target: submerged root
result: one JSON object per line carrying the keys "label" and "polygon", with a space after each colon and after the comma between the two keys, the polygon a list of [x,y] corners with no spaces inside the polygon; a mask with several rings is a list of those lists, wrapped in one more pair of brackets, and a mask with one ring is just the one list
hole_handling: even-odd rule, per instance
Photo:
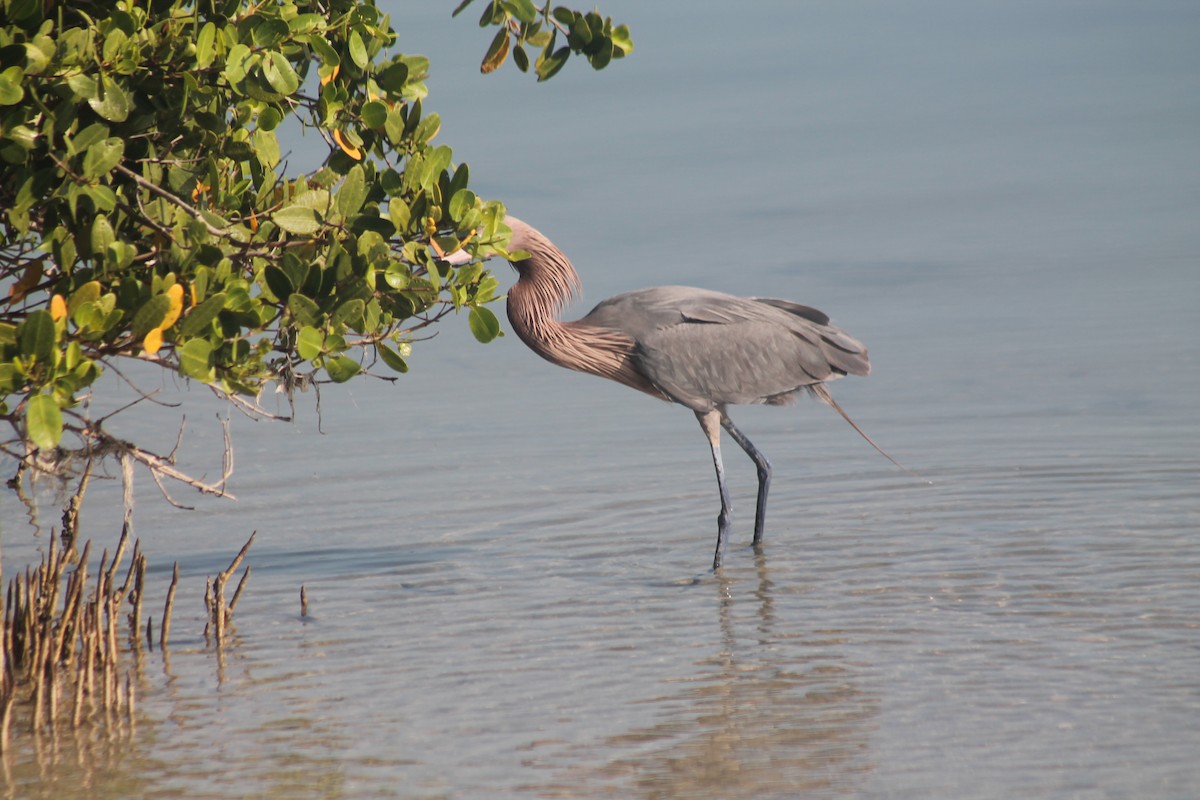
{"label": "submerged root", "polygon": [[[154,650],[152,619],[142,624],[147,560],[136,539],[128,560],[129,524],[125,525],[111,560],[106,549],[93,578],[89,571],[90,540],[76,553],[73,536],[68,546],[58,546],[53,535],[41,562],[12,577],[0,599],[0,755],[10,752],[13,731],[23,728],[38,736],[95,725],[111,736],[131,735],[134,729],[137,690],[141,679],[142,653]],[[158,646],[165,659],[179,570],[176,562],[164,609]],[[230,603],[217,605],[218,645],[249,575],[248,566]],[[222,586],[241,564],[253,539],[253,534],[229,568],[217,577]],[[123,626],[128,635],[117,635]]]}

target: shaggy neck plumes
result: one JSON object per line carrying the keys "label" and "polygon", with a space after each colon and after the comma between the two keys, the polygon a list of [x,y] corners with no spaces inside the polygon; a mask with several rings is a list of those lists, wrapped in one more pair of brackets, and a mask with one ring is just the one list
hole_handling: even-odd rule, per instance
{"label": "shaggy neck plumes", "polygon": [[510,252],[525,251],[530,257],[512,263],[521,277],[509,292],[507,311],[512,328],[530,348],[548,361],[567,368],[608,378],[656,396],[663,397],[630,363],[634,343],[631,338],[618,331],[570,322],[561,322],[558,318],[564,307],[580,290],[580,280],[569,259],[540,232],[510,215],[505,221],[513,231],[509,247]]}
{"label": "shaggy neck plumes", "polygon": [[551,241],[538,231],[520,220],[510,216],[505,219],[512,231],[509,248],[510,252],[523,251],[529,253],[529,257],[513,263],[520,276],[519,285],[523,287],[526,305],[539,316],[549,321],[555,321],[564,308],[581,289],[580,279],[569,259]]}

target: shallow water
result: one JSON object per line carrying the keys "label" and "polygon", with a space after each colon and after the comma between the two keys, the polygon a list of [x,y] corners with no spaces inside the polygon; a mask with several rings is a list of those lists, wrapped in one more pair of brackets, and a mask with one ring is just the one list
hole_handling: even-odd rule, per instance
{"label": "shallow water", "polygon": [[[457,324],[415,350],[412,372],[394,385],[364,382],[323,393],[320,425],[308,399],[293,426],[234,420],[236,503],[178,495],[199,510],[176,512],[139,484],[135,527],[151,563],[149,601],[160,605],[175,558],[183,573],[168,657],[150,652],[140,662],[136,731],[44,739],[16,731],[4,784],[12,797],[700,797],[1193,798],[1200,788],[1200,433],[1199,192],[1196,13],[1188,4],[1001,4],[844,7],[775,3],[745,22],[692,2],[687,20],[670,19],[672,4],[604,3],[605,11],[634,25],[637,57],[597,76],[569,69],[544,88],[508,75],[483,83],[472,66],[487,44],[473,24],[421,11],[400,41],[436,41],[434,97],[445,96],[443,136],[472,164],[477,181],[559,242],[583,273],[588,304],[618,290],[671,282],[798,299],[822,308],[872,349],[873,376],[836,383],[832,391],[868,433],[920,477],[892,468],[825,407],[735,409],[735,418],[776,465],[764,552],[747,548],[755,488],[751,465],[726,447],[738,518],[726,568],[709,573],[718,503],[706,445],[689,412],[542,363],[511,336],[482,348]],[[218,651],[203,639],[203,580],[224,567],[253,529],[252,575],[229,642]],[[5,575],[36,558],[57,519],[45,495],[36,532],[14,497],[0,494]],[[218,406],[192,388],[184,461],[213,475],[220,468]],[[120,523],[118,484],[97,483],[85,508],[84,533],[111,547]],[[175,440],[175,411],[132,420],[166,449]],[[310,617],[299,616],[299,586],[309,593]]]}

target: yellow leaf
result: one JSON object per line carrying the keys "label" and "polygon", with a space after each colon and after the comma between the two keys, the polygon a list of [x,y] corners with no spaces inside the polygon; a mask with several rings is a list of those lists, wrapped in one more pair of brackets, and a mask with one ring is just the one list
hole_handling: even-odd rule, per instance
{"label": "yellow leaf", "polygon": [[171,303],[170,307],[166,315],[158,327],[164,330],[174,324],[182,312],[183,308],[183,298],[184,290],[182,284],[177,283],[169,287],[166,294]]}
{"label": "yellow leaf", "polygon": [[42,260],[31,262],[19,280],[12,284],[9,291],[9,295],[11,302],[18,302],[23,299],[30,289],[37,285],[43,274]]}
{"label": "yellow leaf", "polygon": [[162,328],[155,328],[145,335],[143,342],[143,346],[144,350],[147,355],[155,355],[161,347],[163,342],[163,332]]}
{"label": "yellow leaf", "polygon": [[191,309],[197,306],[197,296],[195,287],[195,283],[189,285],[190,305]]}
{"label": "yellow leaf", "polygon": [[67,305],[62,295],[56,294],[51,298],[50,309],[51,318],[56,322],[64,318],[67,314]]}
{"label": "yellow leaf", "polygon": [[361,150],[347,142],[343,136],[340,130],[333,130],[333,138],[339,146],[347,155],[356,160],[361,160],[363,155]]}
{"label": "yellow leaf", "polygon": [[321,79],[320,82],[322,86],[326,85],[331,81],[339,74],[340,70],[340,65],[335,65],[329,74]]}
{"label": "yellow leaf", "polygon": [[486,74],[491,73],[501,66],[508,56],[510,49],[509,31],[505,28],[501,27],[492,42],[481,64],[481,73]]}

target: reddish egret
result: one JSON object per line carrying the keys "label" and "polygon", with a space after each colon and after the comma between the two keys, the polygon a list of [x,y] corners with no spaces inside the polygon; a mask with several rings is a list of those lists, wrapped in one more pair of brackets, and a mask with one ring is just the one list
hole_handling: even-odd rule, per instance
{"label": "reddish egret", "polygon": [[[870,367],[865,346],[829,323],[829,317],[816,309],[782,299],[739,297],[702,289],[672,286],[636,290],[604,300],[580,320],[564,322],[557,317],[580,288],[579,277],[568,258],[542,232],[509,215],[505,221],[512,231],[509,252],[526,251],[529,257],[512,263],[520,277],[508,294],[507,313],[514,331],[533,351],[554,364],[614,380],[660,399],[684,405],[694,412],[710,444],[721,500],[713,568],[721,566],[729,535],[732,508],[720,450],[720,428],[724,428],[757,466],[758,489],[753,546],[761,546],[771,463],[734,424],[726,412],[727,404],[788,404],[802,388],[834,408],[870,443],[875,446],[835,402],[823,384],[845,375],[867,375]],[[464,253],[453,253],[449,261],[464,262]]]}

